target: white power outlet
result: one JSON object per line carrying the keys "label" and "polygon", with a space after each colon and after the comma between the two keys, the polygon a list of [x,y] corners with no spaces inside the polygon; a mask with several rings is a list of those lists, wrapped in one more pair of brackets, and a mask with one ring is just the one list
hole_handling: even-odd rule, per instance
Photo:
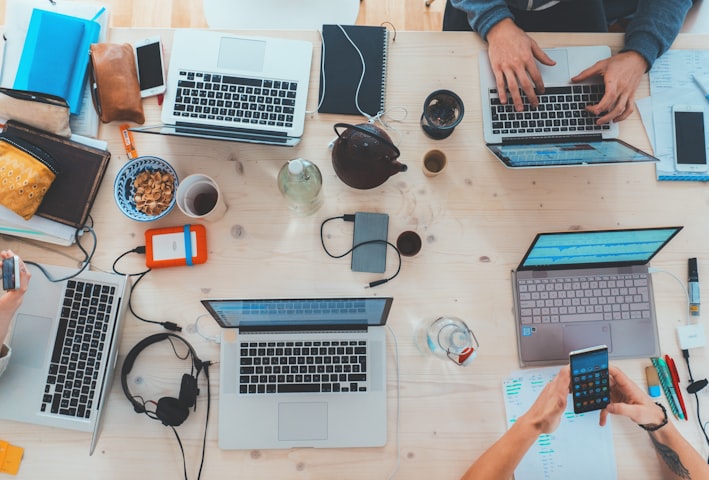
{"label": "white power outlet", "polygon": [[688,325],[682,325],[677,327],[677,332],[679,344],[682,350],[704,347],[706,343],[706,338],[703,325],[699,324],[692,324]]}

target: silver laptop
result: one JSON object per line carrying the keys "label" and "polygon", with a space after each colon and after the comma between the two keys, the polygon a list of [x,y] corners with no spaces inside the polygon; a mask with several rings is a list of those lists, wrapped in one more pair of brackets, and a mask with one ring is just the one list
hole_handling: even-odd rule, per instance
{"label": "silver laptop", "polygon": [[608,46],[580,46],[574,47],[547,49],[546,53],[557,62],[552,67],[536,62],[544,79],[545,93],[538,95],[539,107],[532,108],[523,94],[525,107],[523,112],[516,112],[509,96],[506,105],[501,104],[487,51],[481,51],[479,57],[481,94],[484,136],[488,149],[508,168],[550,167],[637,162],[657,162],[656,158],[618,139],[619,129],[617,123],[595,125],[597,118],[585,110],[585,106],[598,103],[604,92],[604,85],[600,77],[578,84],[571,83],[571,78],[596,62],[612,55]]}
{"label": "silver laptop", "polygon": [[266,449],[304,447],[362,447],[383,446],[387,440],[386,351],[386,334],[384,329],[393,299],[383,297],[355,298],[201,300],[204,306],[223,329],[222,333],[220,361],[219,446],[223,449]]}
{"label": "silver laptop", "polygon": [[309,41],[249,36],[239,36],[216,31],[178,29],[174,33],[161,118],[163,125],[132,128],[137,131],[256,143],[293,146],[299,142],[303,134],[313,46]]}
{"label": "silver laptop", "polygon": [[610,358],[628,358],[651,357],[660,355],[652,284],[647,264],[683,227],[653,228],[595,231],[573,231],[538,234],[512,277],[520,364],[524,366],[567,362],[570,351],[602,344],[608,345]]}
{"label": "silver laptop", "polygon": [[[36,266],[27,265],[33,275],[21,306],[16,314],[10,339],[12,354],[7,370],[0,378],[0,418],[94,433],[89,451],[93,453],[98,437],[100,421],[110,387],[116,360],[121,327],[125,313],[126,277],[107,273],[84,271],[77,278],[52,283]],[[55,280],[77,273],[75,269],[42,265]]]}

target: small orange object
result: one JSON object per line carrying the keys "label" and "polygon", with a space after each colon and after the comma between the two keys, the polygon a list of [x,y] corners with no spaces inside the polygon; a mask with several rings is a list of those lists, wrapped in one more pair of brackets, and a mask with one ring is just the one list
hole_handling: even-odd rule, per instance
{"label": "small orange object", "polygon": [[14,475],[18,473],[21,461],[25,450],[21,447],[12,445],[5,441],[0,440],[0,473],[6,473]]}
{"label": "small orange object", "polygon": [[129,124],[124,124],[120,126],[121,137],[127,154],[129,159],[134,159],[138,157],[138,154],[135,148],[135,144],[133,138],[132,133],[129,129]]}
{"label": "small orange object", "polygon": [[150,268],[156,268],[180,266],[190,266],[205,263],[207,259],[207,251],[206,230],[203,225],[192,225],[188,224],[183,226],[150,229],[145,232],[146,258],[146,266]]}

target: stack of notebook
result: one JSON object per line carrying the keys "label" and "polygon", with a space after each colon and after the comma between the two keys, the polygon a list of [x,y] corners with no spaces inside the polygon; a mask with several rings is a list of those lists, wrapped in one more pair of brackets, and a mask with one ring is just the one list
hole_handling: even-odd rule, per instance
{"label": "stack of notebook", "polygon": [[[8,121],[5,127],[5,132],[40,147],[54,158],[58,167],[59,173],[44,198],[37,212],[28,222],[4,207],[0,207],[0,233],[36,239],[52,243],[67,245],[73,243],[76,231],[85,225],[110,159],[110,153],[106,148],[106,143],[73,136],[69,139],[51,134],[14,121]],[[94,144],[87,146],[86,141]]]}
{"label": "stack of notebook", "polygon": [[69,105],[72,114],[79,114],[81,101],[89,59],[89,45],[99,40],[100,25],[94,21],[50,11],[34,9],[32,13],[13,88],[24,90],[28,90],[57,95],[65,99]]}

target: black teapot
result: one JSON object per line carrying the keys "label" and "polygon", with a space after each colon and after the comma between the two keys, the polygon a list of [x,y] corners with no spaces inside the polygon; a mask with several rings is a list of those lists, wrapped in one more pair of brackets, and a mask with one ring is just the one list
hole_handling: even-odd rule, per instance
{"label": "black teapot", "polygon": [[[333,126],[337,136],[332,151],[332,163],[336,174],[345,184],[358,189],[371,189],[384,183],[390,176],[407,170],[407,166],[395,160],[400,156],[400,151],[391,141],[390,137],[380,128],[370,123],[355,125],[343,123],[338,123]],[[337,128],[347,128],[341,133]]]}

